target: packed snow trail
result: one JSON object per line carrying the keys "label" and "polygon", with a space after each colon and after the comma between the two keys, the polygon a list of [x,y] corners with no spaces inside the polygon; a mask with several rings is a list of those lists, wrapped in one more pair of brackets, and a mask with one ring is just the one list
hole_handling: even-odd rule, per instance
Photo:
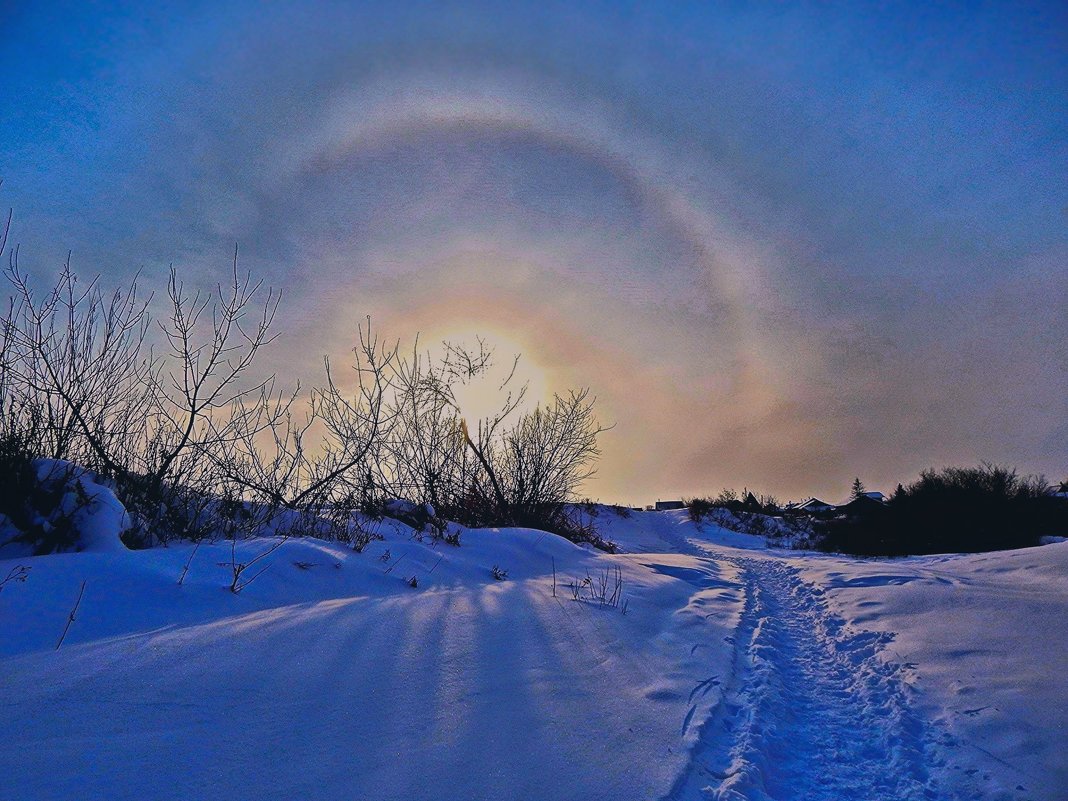
{"label": "packed snow trail", "polygon": [[741,568],[745,587],[745,606],[733,640],[735,651],[733,678],[722,686],[721,704],[703,726],[689,766],[666,798],[676,801],[713,798],[722,801],[825,801],[895,801],[899,799],[941,798],[926,770],[924,725],[910,710],[901,668],[886,663],[877,655],[887,638],[871,632],[850,632],[826,607],[821,589],[801,580],[798,569],[777,558],[724,557]]}

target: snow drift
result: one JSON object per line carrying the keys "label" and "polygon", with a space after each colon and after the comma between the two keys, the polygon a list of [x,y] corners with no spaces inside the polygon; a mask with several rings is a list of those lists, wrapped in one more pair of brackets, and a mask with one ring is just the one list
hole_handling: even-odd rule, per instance
{"label": "snow drift", "polygon": [[[1068,657],[1068,544],[986,555],[868,561],[766,550],[762,539],[696,523],[677,511],[598,518],[624,554],[603,554],[533,529],[459,530],[459,548],[390,520],[363,553],[316,539],[289,539],[265,559],[270,569],[238,595],[228,590],[231,559],[251,560],[273,540],[182,546],[135,551],[93,550],[0,561],[0,577],[16,564],[30,567],[28,581],[0,589],[0,665],[5,693],[5,747],[0,754],[5,796],[41,799],[229,798],[240,799],[606,799],[1057,798],[1068,784],[1058,740],[1068,726],[1068,699],[1057,674]],[[599,602],[593,589],[603,575],[620,576],[628,610]],[[54,648],[84,580],[86,591],[61,649]]]}

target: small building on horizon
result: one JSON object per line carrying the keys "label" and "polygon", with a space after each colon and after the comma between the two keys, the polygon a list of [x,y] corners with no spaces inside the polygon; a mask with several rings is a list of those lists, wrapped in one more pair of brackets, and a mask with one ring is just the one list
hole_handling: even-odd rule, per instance
{"label": "small building on horizon", "polygon": [[682,509],[686,508],[686,504],[681,500],[666,500],[668,501],[657,500],[652,508],[656,511],[664,511]]}
{"label": "small building on horizon", "polygon": [[835,505],[823,501],[815,497],[812,497],[807,500],[789,509],[794,513],[816,515],[824,515],[834,511],[836,509]]}
{"label": "small building on horizon", "polygon": [[840,514],[850,516],[863,515],[867,513],[878,513],[886,508],[886,498],[881,492],[865,492],[844,503],[837,506],[835,511]]}

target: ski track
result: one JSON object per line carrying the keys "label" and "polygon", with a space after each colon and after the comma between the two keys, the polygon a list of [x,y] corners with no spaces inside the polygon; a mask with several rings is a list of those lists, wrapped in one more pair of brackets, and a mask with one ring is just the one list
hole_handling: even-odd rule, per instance
{"label": "ski track", "polygon": [[928,773],[928,735],[922,720],[911,711],[901,666],[882,661],[878,654],[888,641],[887,635],[852,631],[827,609],[821,589],[802,580],[798,570],[776,558],[726,557],[741,569],[745,587],[745,606],[732,639],[735,650],[732,680],[716,688],[721,693],[718,704],[702,727],[689,764],[665,800],[770,801],[893,801],[942,797]]}

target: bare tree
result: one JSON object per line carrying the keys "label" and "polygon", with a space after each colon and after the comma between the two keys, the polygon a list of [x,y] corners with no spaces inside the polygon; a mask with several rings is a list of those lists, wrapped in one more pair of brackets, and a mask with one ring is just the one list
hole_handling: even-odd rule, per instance
{"label": "bare tree", "polygon": [[[172,267],[168,284],[166,313],[157,324],[167,348],[160,354],[150,344],[149,299],[140,299],[136,277],[127,287],[107,296],[96,279],[82,285],[66,262],[54,287],[38,298],[14,256],[6,273],[16,293],[10,320],[15,382],[32,405],[45,417],[51,456],[67,457],[112,476],[123,486],[124,500],[165,538],[177,521],[202,520],[218,477],[216,454],[237,438],[240,421],[229,414],[246,399],[259,398],[273,379],[253,380],[248,375],[259,351],[274,338],[270,331],[279,298],[277,294],[238,272],[236,249],[231,282],[212,293],[188,293]],[[178,533],[187,534],[203,526],[197,523]]]}
{"label": "bare tree", "polygon": [[393,495],[431,504],[436,509],[456,512],[462,498],[472,493],[478,495],[496,479],[487,460],[487,446],[491,434],[519,403],[517,393],[506,393],[501,410],[492,419],[477,421],[476,439],[472,441],[455,394],[459,386],[482,378],[492,363],[492,352],[482,341],[474,351],[452,343],[443,343],[443,354],[436,359],[420,352],[417,338],[409,356],[397,360],[393,375],[390,408],[396,421],[391,436],[383,441],[376,464],[379,480]]}
{"label": "bare tree", "polygon": [[442,353],[436,358],[420,352],[417,339],[410,355],[397,360],[393,376],[390,406],[395,422],[390,437],[382,441],[376,460],[379,481],[391,494],[430,504],[438,512],[470,524],[500,522],[508,516],[508,501],[493,464],[498,457],[500,435],[507,420],[517,411],[525,396],[528,387],[514,383],[517,355],[498,386],[498,407],[478,419],[466,420],[457,396],[460,389],[471,382],[487,380],[490,368],[494,365],[494,351],[481,339],[473,348],[449,342],[442,343]]}
{"label": "bare tree", "polygon": [[393,403],[397,424],[390,439],[384,472],[394,487],[468,523],[504,523],[547,524],[558,519],[563,503],[574,499],[578,486],[593,474],[593,465],[599,453],[595,442],[605,429],[597,424],[593,414],[594,400],[587,389],[556,397],[551,405],[538,407],[509,424],[518,413],[529,389],[514,382],[519,356],[514,357],[498,389],[497,408],[477,420],[466,420],[457,399],[458,389],[469,381],[483,379],[493,362],[494,352],[481,341],[475,349],[444,342],[444,354],[437,362],[413,349],[411,357],[399,361]]}
{"label": "bare tree", "polygon": [[[271,385],[262,387],[250,404],[239,398],[230,419],[233,423],[232,449],[221,452],[219,463],[227,478],[266,503],[287,510],[322,509],[349,499],[355,489],[364,486],[372,453],[392,425],[393,416],[386,405],[392,367],[397,353],[396,346],[387,345],[374,333],[369,319],[358,330],[359,344],[353,349],[356,389],[346,394],[335,380],[329,360],[325,361],[326,385],[311,391],[309,410],[299,419],[295,405],[300,393],[272,393]],[[230,442],[230,437],[219,436],[219,441]]]}
{"label": "bare tree", "polygon": [[524,416],[503,435],[498,462],[502,485],[514,520],[528,524],[543,520],[566,502],[575,500],[578,487],[594,473],[594,463],[599,454],[596,438],[607,429],[598,424],[594,415],[595,400],[587,389],[569,392],[566,396],[555,395],[552,405],[538,407]]}
{"label": "bare tree", "polygon": [[14,377],[27,401],[46,419],[46,454],[58,458],[71,458],[116,474],[124,472],[123,460],[117,458],[120,442],[134,435],[150,409],[154,365],[144,346],[148,327],[147,302],[139,299],[136,279],[126,288],[106,297],[96,280],[80,285],[67,260],[55,285],[38,300],[19,268],[16,249],[12,254],[7,275],[16,292],[12,313],[12,341],[15,357]]}

